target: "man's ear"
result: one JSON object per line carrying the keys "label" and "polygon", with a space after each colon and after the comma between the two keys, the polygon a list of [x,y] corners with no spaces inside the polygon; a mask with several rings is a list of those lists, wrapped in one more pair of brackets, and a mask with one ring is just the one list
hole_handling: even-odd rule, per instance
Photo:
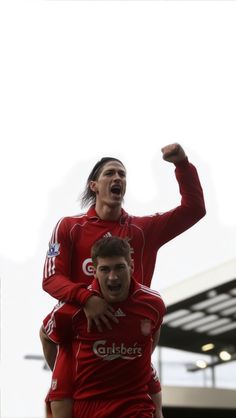
{"label": "man's ear", "polygon": [[97,182],[95,181],[90,181],[90,184],[89,185],[91,190],[95,193],[97,192]]}
{"label": "man's ear", "polygon": [[134,271],[134,260],[132,259],[130,264],[130,268],[131,274],[132,275]]}

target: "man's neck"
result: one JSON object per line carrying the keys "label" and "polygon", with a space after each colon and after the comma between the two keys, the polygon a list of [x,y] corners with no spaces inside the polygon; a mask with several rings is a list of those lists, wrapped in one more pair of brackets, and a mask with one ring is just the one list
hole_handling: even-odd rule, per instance
{"label": "man's neck", "polygon": [[110,221],[115,221],[119,219],[121,215],[121,206],[112,207],[105,205],[100,205],[97,203],[96,202],[95,209],[95,210],[100,219]]}

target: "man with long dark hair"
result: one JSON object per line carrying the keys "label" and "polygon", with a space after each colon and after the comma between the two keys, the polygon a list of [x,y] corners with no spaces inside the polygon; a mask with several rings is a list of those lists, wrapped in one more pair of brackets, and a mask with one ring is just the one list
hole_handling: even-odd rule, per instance
{"label": "man with long dark hair", "polygon": [[[201,219],[205,214],[205,208],[203,194],[196,169],[188,160],[182,147],[178,144],[172,144],[162,148],[163,159],[175,165],[175,173],[181,196],[181,204],[168,212],[139,217],[130,215],[123,210],[122,204],[126,189],[126,169],[121,161],[112,157],[103,158],[96,163],[88,178],[85,190],[82,196],[83,206],[90,205],[89,210],[85,214],[61,219],[54,229],[49,246],[44,269],[43,288],[56,299],[82,307],[87,317],[89,332],[94,324],[100,332],[105,328],[115,327],[118,320],[111,305],[88,289],[87,286],[92,282],[93,272],[90,254],[91,248],[95,241],[105,236],[118,236],[122,238],[128,238],[132,249],[132,256],[134,264],[134,279],[140,283],[150,287],[155,265],[157,252],[161,246],[189,228]],[[62,345],[57,355],[57,362],[53,370],[52,385],[48,398],[51,402],[55,418],[69,418],[68,414],[58,416],[56,410],[58,406],[62,412],[64,398],[66,406],[68,399],[73,396],[71,383],[64,365],[70,363],[70,350],[64,350]],[[56,348],[52,346],[50,350],[44,349],[46,359],[52,368],[56,353]],[[158,393],[158,389],[150,383],[150,393]]]}

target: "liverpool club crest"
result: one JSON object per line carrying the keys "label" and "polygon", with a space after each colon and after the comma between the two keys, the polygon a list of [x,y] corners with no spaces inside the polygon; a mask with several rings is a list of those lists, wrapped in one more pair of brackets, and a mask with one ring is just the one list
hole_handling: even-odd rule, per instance
{"label": "liverpool club crest", "polygon": [[144,336],[148,336],[151,332],[152,327],[151,320],[150,320],[146,318],[141,320],[141,332]]}

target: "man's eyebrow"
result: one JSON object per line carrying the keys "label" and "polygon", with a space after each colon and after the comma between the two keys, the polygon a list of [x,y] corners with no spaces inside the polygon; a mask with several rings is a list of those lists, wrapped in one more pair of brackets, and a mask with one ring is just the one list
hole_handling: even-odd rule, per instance
{"label": "man's eyebrow", "polygon": [[124,262],[120,262],[122,263],[118,263],[113,265],[99,265],[99,268],[114,268],[122,266],[125,266],[125,263]]}
{"label": "man's eyebrow", "polygon": [[105,170],[104,168],[104,173],[111,171],[117,171],[123,173],[127,174],[126,173],[126,170],[121,168],[118,169],[114,168],[106,168]]}

